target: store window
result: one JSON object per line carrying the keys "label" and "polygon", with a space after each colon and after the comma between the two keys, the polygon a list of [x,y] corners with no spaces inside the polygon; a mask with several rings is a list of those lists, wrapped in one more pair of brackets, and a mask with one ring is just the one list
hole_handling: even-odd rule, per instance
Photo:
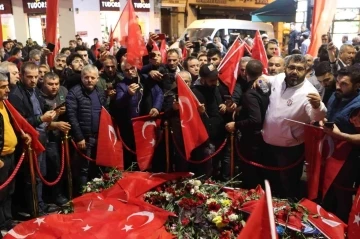
{"label": "store window", "polygon": [[346,35],[350,41],[360,33],[360,7],[358,8],[349,8],[337,9],[333,23],[331,31],[333,39],[334,42],[336,46],[341,46],[342,44],[342,37]]}
{"label": "store window", "polygon": [[298,3],[297,8],[295,22],[296,20],[295,25],[297,30],[300,31],[301,27],[303,24],[306,25],[307,21],[308,2],[308,0],[298,0],[297,5]]}

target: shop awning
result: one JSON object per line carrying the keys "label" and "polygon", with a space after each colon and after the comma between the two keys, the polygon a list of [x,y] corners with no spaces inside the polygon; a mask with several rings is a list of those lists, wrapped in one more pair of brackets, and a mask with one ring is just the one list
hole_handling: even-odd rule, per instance
{"label": "shop awning", "polygon": [[255,11],[251,12],[252,20],[252,21],[259,22],[295,22],[297,3],[295,0],[277,0]]}

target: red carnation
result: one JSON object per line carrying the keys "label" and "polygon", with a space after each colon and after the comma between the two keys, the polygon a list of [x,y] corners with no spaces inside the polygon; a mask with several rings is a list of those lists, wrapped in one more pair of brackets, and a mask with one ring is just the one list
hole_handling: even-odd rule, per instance
{"label": "red carnation", "polygon": [[223,231],[220,235],[219,239],[231,239],[231,232],[229,231]]}
{"label": "red carnation", "polygon": [[187,218],[183,218],[181,221],[181,224],[184,226],[188,225],[190,222],[191,221]]}
{"label": "red carnation", "polygon": [[209,211],[216,211],[214,212],[220,211],[218,210],[222,207],[220,205],[215,202],[211,202],[208,206]]}

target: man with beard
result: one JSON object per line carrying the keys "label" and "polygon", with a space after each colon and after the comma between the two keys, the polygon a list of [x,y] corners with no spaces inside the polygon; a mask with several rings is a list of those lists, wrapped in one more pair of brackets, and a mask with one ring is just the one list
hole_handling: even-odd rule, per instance
{"label": "man with beard", "polygon": [[[124,61],[122,64],[124,71],[124,78],[121,82],[117,84],[116,91],[116,110],[114,116],[120,128],[121,137],[130,148],[134,149],[135,145],[133,129],[131,119],[135,117],[146,115],[150,115],[154,117],[158,116],[162,108],[163,100],[163,93],[157,84],[153,84],[142,76],[138,72],[136,67]],[[133,154],[124,149],[124,160],[125,168],[129,168],[135,159]]]}
{"label": "man with beard", "polygon": [[198,79],[199,75],[200,64],[199,60],[195,57],[193,56],[191,56],[186,59],[185,60],[183,64],[185,70],[189,72],[191,74],[192,82],[194,82]]}
{"label": "man with beard", "polygon": [[[67,55],[60,53],[56,55],[54,65],[53,71],[60,77],[62,77],[63,72],[67,64],[66,65],[66,61]],[[61,79],[61,83],[63,83],[63,79]]]}
{"label": "man with beard", "polygon": [[[334,122],[333,128],[324,126],[324,132],[332,136],[336,139],[346,141],[355,145],[360,145],[359,134],[359,125],[354,123],[355,120],[350,116],[355,112],[357,115],[357,122],[359,119],[359,115],[357,111],[360,109],[360,96],[359,92],[360,82],[360,67],[356,65],[353,65],[340,70],[336,82],[336,91],[330,98],[327,105],[328,106],[327,121],[330,122]],[[323,204],[325,209],[334,213],[345,222],[348,218],[351,209],[353,192],[345,189],[348,188],[352,188],[358,184],[360,165],[359,158],[360,152],[358,146],[353,146],[352,150],[328,191],[324,199]]]}
{"label": "man with beard", "polygon": [[276,56],[277,50],[278,50],[278,46],[276,42],[272,41],[270,41],[265,45],[266,55],[267,53],[267,58],[269,59],[275,56]]}
{"label": "man with beard", "polygon": [[336,88],[336,81],[334,75],[332,74],[332,70],[329,62],[327,61],[323,61],[325,62],[320,62],[315,69],[315,75],[320,83],[324,88],[325,89],[324,94],[322,98],[322,100],[326,106],[329,99],[334,92]]}
{"label": "man with beard", "polygon": [[149,75],[152,79],[159,79],[163,76],[162,75],[159,71],[159,67],[162,65],[162,59],[160,51],[155,51],[153,50],[149,55],[149,64],[143,66],[140,72],[141,72],[141,74]]}
{"label": "man with beard", "polygon": [[274,56],[270,58],[268,64],[268,71],[270,76],[274,76],[278,74],[282,73],[286,70],[285,69],[284,67],[285,63],[284,59],[280,56]]}
{"label": "man with beard", "polygon": [[[277,167],[284,167],[293,164],[302,158],[304,153],[304,129],[302,125],[285,120],[289,119],[305,123],[309,123],[313,121],[320,121],[325,117],[326,111],[325,105],[321,102],[321,98],[317,91],[311,83],[305,80],[306,72],[306,59],[300,54],[290,55],[285,63],[285,74],[281,73],[274,77],[269,77],[268,81],[271,90],[270,103],[266,113],[265,121],[263,127],[263,138],[268,147],[269,163]],[[293,168],[284,171],[280,171],[269,174],[271,183],[276,195],[283,197],[297,197],[298,191],[303,166],[301,163]]]}
{"label": "man with beard", "polygon": [[69,90],[74,86],[80,83],[81,81],[81,72],[85,64],[83,57],[80,54],[76,53],[72,53],[68,58],[67,56],[66,62],[69,68],[67,68],[64,72],[64,79],[62,83],[62,85],[66,87]]}

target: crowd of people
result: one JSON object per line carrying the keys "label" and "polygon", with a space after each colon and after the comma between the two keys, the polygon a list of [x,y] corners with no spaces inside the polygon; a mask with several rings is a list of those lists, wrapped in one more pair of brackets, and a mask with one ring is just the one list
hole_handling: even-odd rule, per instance
{"label": "crowd of people", "polygon": [[[150,33],[147,48],[150,54],[143,58],[143,67],[138,69],[127,61],[127,49],[121,46],[114,55],[109,54],[108,44],[100,45],[98,39],[94,39],[94,45],[88,49],[79,37],[69,42],[69,47],[63,48],[55,56],[54,67],[50,68],[45,62],[50,52],[46,47],[40,47],[29,38],[24,48],[17,42],[8,39],[3,45],[0,67],[0,143],[1,147],[0,166],[0,186],[8,179],[22,151],[23,145],[31,140],[28,135],[17,132],[3,102],[8,99],[15,108],[39,133],[39,140],[47,150],[36,158],[42,174],[49,180],[54,180],[60,172],[61,152],[61,141],[65,134],[69,134],[75,142],[77,148],[87,156],[95,159],[101,108],[105,106],[119,127],[122,140],[131,149],[135,149],[134,135],[131,118],[147,115],[157,118],[162,111],[163,123],[166,119],[174,136],[170,143],[171,171],[191,171],[200,176],[226,181],[230,179],[230,143],[225,141],[229,133],[235,133],[237,139],[236,148],[244,158],[270,167],[284,167],[302,161],[294,167],[281,171],[266,170],[244,163],[236,156],[243,188],[252,188],[269,178],[275,196],[297,198],[304,196],[301,187],[301,177],[303,173],[304,137],[304,126],[285,119],[289,119],[305,123],[315,123],[322,126],[325,121],[334,122],[333,127],[322,127],[325,133],[337,139],[353,143],[353,150],[335,181],[338,187],[332,186],[322,202],[323,207],[346,221],[352,204],[352,193],[342,188],[352,188],[358,183],[359,161],[359,125],[349,117],[360,112],[360,97],[358,91],[360,84],[360,54],[352,44],[345,43],[338,50],[328,38],[320,48],[316,57],[289,49],[289,54],[285,57],[279,56],[279,45],[277,40],[262,36],[268,60],[268,76],[263,75],[263,63],[251,58],[251,52],[246,52],[239,62],[237,82],[233,94],[218,78],[218,66],[232,43],[218,36],[213,39],[199,39],[199,48],[190,42],[183,42],[178,49],[167,49],[165,62],[160,51],[152,43],[158,43],[156,34]],[[208,161],[198,164],[192,163],[183,158],[184,147],[182,134],[176,78],[179,73],[201,104],[198,109],[209,136],[208,141],[191,152],[191,159],[200,161],[213,153],[225,142],[225,147]],[[0,229],[9,231],[15,224],[13,217],[27,219],[34,217],[30,173],[25,162],[14,180],[0,192]],[[53,187],[45,187],[40,179],[36,176],[39,215],[55,212],[69,201],[65,177]],[[72,148],[72,166],[75,194],[80,194],[88,181],[109,169],[99,167],[82,157]],[[160,143],[155,151],[150,172],[164,172],[166,159],[164,143]],[[136,155],[124,148],[124,168],[135,168]]]}

